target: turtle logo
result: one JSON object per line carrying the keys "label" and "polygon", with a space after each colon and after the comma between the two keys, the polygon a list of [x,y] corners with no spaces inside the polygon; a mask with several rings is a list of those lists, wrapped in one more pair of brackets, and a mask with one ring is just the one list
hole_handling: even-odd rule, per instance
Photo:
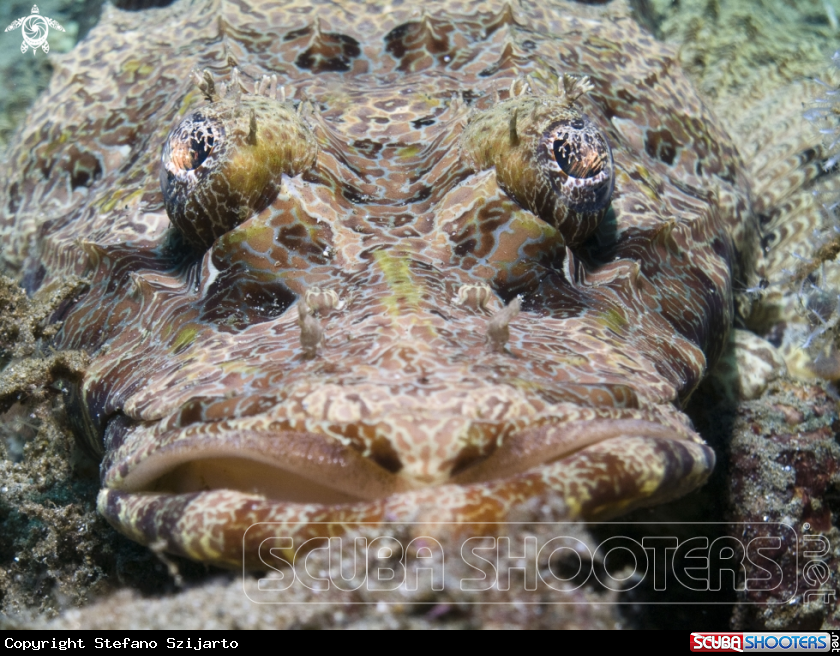
{"label": "turtle logo", "polygon": [[44,53],[49,53],[49,45],[47,41],[48,32],[50,27],[58,30],[64,32],[64,28],[58,23],[52,19],[40,15],[37,5],[34,5],[30,15],[15,20],[4,30],[7,32],[22,27],[23,41],[20,52],[25,53],[31,47],[34,56],[36,50],[40,47]]}

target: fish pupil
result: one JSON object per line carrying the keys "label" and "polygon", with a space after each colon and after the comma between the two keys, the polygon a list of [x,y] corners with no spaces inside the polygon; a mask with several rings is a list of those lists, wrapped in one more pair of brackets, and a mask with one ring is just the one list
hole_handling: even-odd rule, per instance
{"label": "fish pupil", "polygon": [[553,151],[556,163],[564,173],[571,177],[578,178],[587,178],[595,176],[603,170],[603,164],[592,148],[574,148],[568,139],[554,139],[553,146]]}
{"label": "fish pupil", "polygon": [[186,168],[190,170],[196,169],[205,161],[212,151],[214,144],[214,138],[212,134],[198,134],[195,130],[190,137],[189,148],[189,156]]}

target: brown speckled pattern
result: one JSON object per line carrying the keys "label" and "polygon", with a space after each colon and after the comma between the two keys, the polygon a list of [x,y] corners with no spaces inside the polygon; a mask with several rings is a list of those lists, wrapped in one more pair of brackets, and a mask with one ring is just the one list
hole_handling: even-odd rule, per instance
{"label": "brown speckled pattern", "polygon": [[[459,2],[361,3],[182,0],[169,8],[131,14],[108,8],[92,35],[58,62],[52,86],[16,139],[0,172],[0,227],[3,265],[33,288],[72,273],[91,277],[90,291],[64,312],[57,346],[86,349],[94,358],[77,395],[78,425],[87,445],[104,453],[99,509],[119,530],[139,541],[214,563],[240,563],[243,532],[255,521],[277,521],[303,537],[344,522],[417,520],[489,522],[504,519],[512,505],[554,489],[566,497],[570,517],[599,518],[671,498],[703,484],[715,458],[679,409],[725,346],[732,320],[732,281],[750,268],[755,235],[744,168],[731,141],[680,70],[671,51],[640,30],[624,4]],[[209,69],[218,83],[231,77],[236,63],[245,92],[252,94],[264,75],[275,75],[318,146],[315,165],[294,177],[282,175],[274,201],[194,255],[175,238],[160,188],[161,149],[168,135],[192,110],[208,105],[189,73]],[[615,179],[610,208],[600,212],[594,233],[569,231],[553,202],[528,200],[544,191],[499,179],[516,174],[477,164],[466,152],[465,130],[520,97],[528,109],[556,102],[564,74],[590,77],[592,89],[572,103],[612,149]],[[484,340],[492,315],[519,294],[523,310],[510,321],[507,346],[489,349]],[[335,292],[339,298],[297,309],[312,288]],[[300,345],[305,316],[309,322],[308,350]],[[247,548],[263,537],[251,530]]]}

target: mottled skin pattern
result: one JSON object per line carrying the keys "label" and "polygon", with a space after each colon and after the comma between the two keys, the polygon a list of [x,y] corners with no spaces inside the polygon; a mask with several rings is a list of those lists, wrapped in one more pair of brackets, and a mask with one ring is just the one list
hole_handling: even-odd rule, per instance
{"label": "mottled skin pattern", "polygon": [[[58,62],[52,85],[3,162],[0,207],[4,267],[19,273],[30,290],[71,275],[90,276],[89,291],[62,311],[57,347],[86,349],[94,359],[75,393],[78,429],[86,446],[104,455],[99,509],[118,530],[139,541],[209,562],[240,564],[243,532],[254,522],[280,522],[300,536],[339,531],[343,523],[412,520],[488,522],[502,520],[516,503],[554,491],[564,495],[569,517],[600,518],[678,496],[705,482],[715,458],[679,409],[724,347],[733,320],[732,281],[750,269],[754,243],[748,184],[737,150],[664,47],[638,27],[624,4],[452,2],[378,4],[184,0],[167,9],[129,15],[109,8],[92,36]],[[221,236],[182,238],[169,221],[161,188],[161,152],[168,137],[190,113],[239,102],[224,128],[246,143],[253,103],[270,102],[305,127],[287,138],[305,149],[311,137],[318,153],[307,170],[273,173],[274,198],[240,217]],[[609,209],[560,203],[539,176],[556,163],[534,151],[540,106],[564,120],[582,116],[613,150],[614,182]],[[217,85],[242,79],[241,99],[207,100],[190,73],[207,69]],[[592,89],[576,98],[563,93],[563,76],[590,77]],[[277,75],[277,100],[253,97],[265,76]],[[247,557],[272,529],[248,531]],[[176,162],[194,165],[212,149],[198,156],[181,151]],[[496,314],[519,294],[521,313]],[[256,113],[257,141],[271,112]],[[218,196],[198,204],[207,211],[229,199]],[[524,165],[493,157],[494,145]]]}

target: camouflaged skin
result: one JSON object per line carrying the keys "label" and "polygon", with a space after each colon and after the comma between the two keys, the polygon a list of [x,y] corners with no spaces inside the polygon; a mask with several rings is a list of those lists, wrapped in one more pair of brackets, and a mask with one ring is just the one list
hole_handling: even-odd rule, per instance
{"label": "camouflaged skin", "polygon": [[[745,324],[757,333],[765,335],[778,347],[792,376],[805,380],[823,378],[836,380],[840,374],[834,339],[828,339],[830,350],[826,353],[813,338],[820,327],[836,317],[836,310],[827,312],[821,320],[811,304],[823,295],[832,300],[840,286],[840,267],[819,254],[822,247],[829,243],[838,230],[835,206],[837,202],[838,169],[825,164],[834,155],[817,133],[817,128],[804,120],[804,112],[817,98],[826,97],[826,87],[813,77],[798,77],[790,84],[768,84],[764,98],[740,103],[741,116],[729,129],[748,166],[748,173],[752,186],[753,212],[758,219],[763,257],[758,261],[757,276],[768,284],[761,292],[760,302],[753,303]],[[812,73],[821,77],[826,71],[819,70]],[[830,266],[819,266],[825,260]]]}
{"label": "camouflaged skin", "polygon": [[[61,313],[57,347],[86,349],[94,359],[76,394],[78,429],[87,448],[104,454],[99,509],[116,528],[135,540],[204,561],[240,565],[243,533],[255,522],[280,522],[299,536],[319,535],[359,521],[499,521],[519,502],[557,491],[565,497],[569,518],[601,518],[677,496],[704,483],[715,458],[679,409],[725,346],[733,318],[732,283],[753,269],[756,235],[745,168],[731,140],[676,64],[674,52],[641,30],[622,1],[595,7],[576,2],[511,3],[485,2],[361,3],[182,0],[169,8],[130,14],[107,7],[100,25],[72,52],[57,59],[52,85],[12,145],[1,170],[0,223],[3,265],[33,289],[69,275],[90,276],[89,291]],[[211,105],[190,75],[206,68],[219,85],[241,75],[243,96],[259,91],[263,76],[276,75],[286,98],[275,101],[299,114],[318,147],[314,165],[298,175],[282,175],[273,201],[204,248],[186,246],[169,222],[160,185],[161,153],[169,134],[192,112]],[[615,180],[610,203],[590,233],[567,239],[524,182],[509,196],[493,168],[477,166],[465,153],[465,131],[516,97],[555,100],[562,97],[563,75],[589,76],[593,88],[569,105],[602,133],[612,152]],[[246,561],[252,557],[268,529],[247,532]],[[498,314],[520,294],[521,311]]]}

